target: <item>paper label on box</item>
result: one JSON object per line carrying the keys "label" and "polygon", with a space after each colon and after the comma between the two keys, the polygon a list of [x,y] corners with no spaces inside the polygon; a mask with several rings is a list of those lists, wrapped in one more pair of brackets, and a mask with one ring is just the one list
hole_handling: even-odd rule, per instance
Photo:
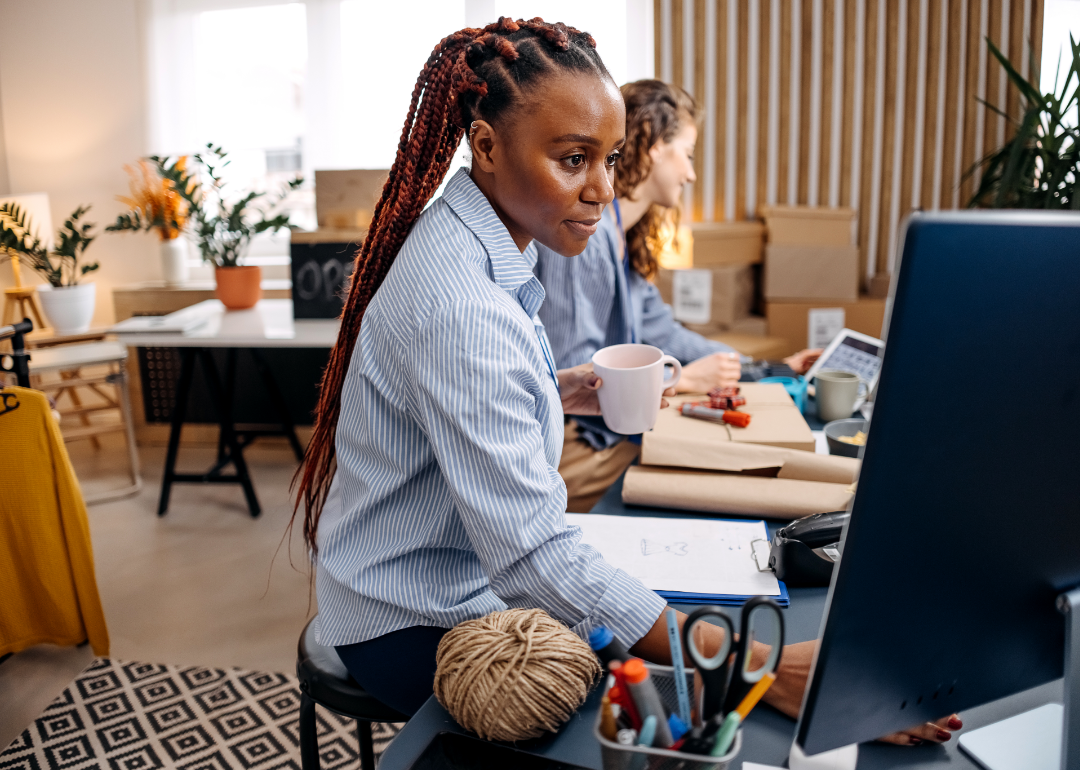
{"label": "paper label on box", "polygon": [[675,320],[686,323],[699,324],[708,324],[711,320],[712,290],[712,271],[701,269],[674,270],[672,287],[673,305],[673,313]]}
{"label": "paper label on box", "polygon": [[808,348],[825,348],[845,327],[845,310],[841,308],[817,308],[808,310]]}

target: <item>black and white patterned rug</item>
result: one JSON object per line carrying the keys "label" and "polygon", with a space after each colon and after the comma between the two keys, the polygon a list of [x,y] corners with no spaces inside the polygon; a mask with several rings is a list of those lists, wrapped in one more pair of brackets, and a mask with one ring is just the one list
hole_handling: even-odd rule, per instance
{"label": "black and white patterned rug", "polygon": [[[298,717],[301,696],[295,678],[286,674],[174,666],[96,659],[0,756],[0,770],[295,770],[300,770]],[[322,770],[351,770],[360,766],[355,722],[319,708],[317,718]],[[376,755],[381,754],[401,725],[373,724]]]}

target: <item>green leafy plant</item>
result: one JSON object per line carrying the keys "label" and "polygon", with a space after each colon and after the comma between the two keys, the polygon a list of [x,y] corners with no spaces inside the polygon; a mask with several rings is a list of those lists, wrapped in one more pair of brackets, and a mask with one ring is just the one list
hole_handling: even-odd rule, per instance
{"label": "green leafy plant", "polygon": [[[221,171],[229,165],[228,154],[222,147],[209,143],[204,152],[193,155],[194,166],[190,170],[186,158],[170,159],[157,156],[149,157],[160,175],[187,203],[187,221],[188,231],[198,247],[203,260],[219,267],[237,267],[246,255],[252,239],[260,233],[288,228],[289,215],[283,206],[289,195],[303,184],[302,176],[292,180],[276,193],[248,191],[234,198],[227,189]],[[124,226],[119,221],[109,229],[136,229]]]}
{"label": "green leafy plant", "polygon": [[965,176],[969,177],[979,169],[983,170],[979,185],[969,202],[969,207],[1080,210],[1080,48],[1080,44],[1070,36],[1072,62],[1062,84],[1055,81],[1053,92],[1042,94],[1038,83],[1025,79],[1002,52],[988,39],[989,49],[1005,70],[1010,82],[1020,93],[1023,114],[1018,120],[984,101],[986,107],[1007,119],[1013,127],[1013,135],[1002,147],[975,163]]}
{"label": "green leafy plant", "polygon": [[99,269],[99,263],[79,264],[85,251],[97,236],[91,232],[96,225],[81,221],[83,216],[89,211],[89,207],[80,206],[67,218],[57,233],[56,246],[51,250],[47,249],[39,237],[30,234],[26,213],[15,203],[0,204],[0,249],[34,270],[55,288],[76,285],[81,277]]}

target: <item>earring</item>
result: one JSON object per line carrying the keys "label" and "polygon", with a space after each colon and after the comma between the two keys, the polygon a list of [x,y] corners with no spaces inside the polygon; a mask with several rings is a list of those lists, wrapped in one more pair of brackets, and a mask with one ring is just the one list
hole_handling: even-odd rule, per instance
{"label": "earring", "polygon": [[477,121],[473,120],[470,126],[469,133],[469,139],[472,139],[476,129],[477,125]]}

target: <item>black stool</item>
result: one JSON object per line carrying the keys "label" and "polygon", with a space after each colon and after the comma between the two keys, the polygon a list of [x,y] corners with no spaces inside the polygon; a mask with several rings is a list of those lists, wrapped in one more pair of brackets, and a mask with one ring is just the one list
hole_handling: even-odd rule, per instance
{"label": "black stool", "polygon": [[320,645],[315,639],[314,618],[304,628],[298,644],[297,675],[301,692],[300,723],[300,743],[302,770],[319,770],[320,766],[316,719],[316,704],[342,716],[356,720],[362,770],[375,770],[374,749],[371,722],[407,722],[409,717],[384,704],[363,690],[354,680],[333,648]]}

